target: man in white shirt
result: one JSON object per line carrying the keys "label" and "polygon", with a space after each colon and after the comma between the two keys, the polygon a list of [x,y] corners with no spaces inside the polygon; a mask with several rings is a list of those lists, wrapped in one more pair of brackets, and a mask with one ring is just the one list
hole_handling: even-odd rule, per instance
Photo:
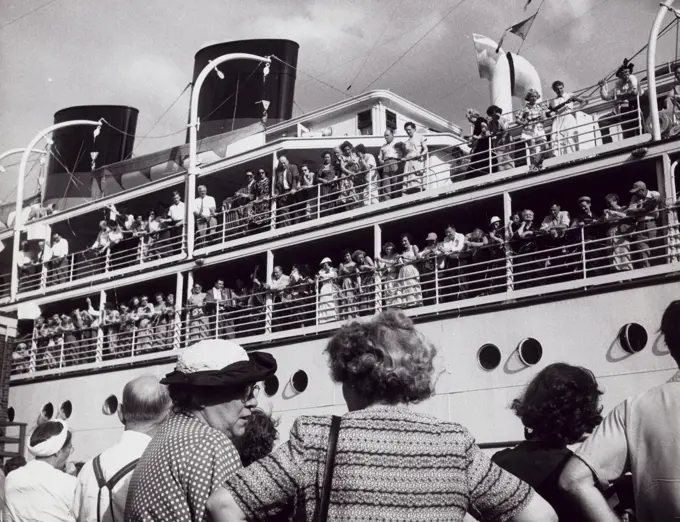
{"label": "man in white shirt", "polygon": [[218,279],[215,283],[213,288],[206,293],[205,304],[209,314],[213,333],[215,329],[217,323],[217,333],[218,337],[235,338],[234,323],[236,304],[234,292],[229,288],[225,287],[224,280]]}
{"label": "man in white shirt", "polygon": [[548,233],[552,238],[564,237],[565,231],[570,227],[570,217],[568,211],[561,211],[561,207],[557,204],[553,204],[550,208],[550,214],[543,219],[540,229],[543,231]]}
{"label": "man in white shirt", "polygon": [[216,204],[215,199],[211,196],[207,195],[207,187],[202,185],[197,188],[198,195],[193,203],[193,212],[195,216],[196,224],[196,247],[199,248],[206,245],[209,240],[208,236],[212,235],[217,225],[216,212]]}
{"label": "man in white shirt", "polygon": [[[157,378],[152,376],[141,376],[127,383],[123,391],[123,399],[118,411],[119,419],[126,428],[119,442],[103,452],[97,457],[85,463],[78,476],[73,503],[73,508],[78,522],[120,522],[124,520],[125,505],[129,484],[135,464],[142,454],[169,412],[170,400],[166,386],[160,384]],[[120,473],[120,478],[115,484],[111,484],[111,492],[106,487],[100,488],[96,477],[95,464],[96,458],[103,479],[108,482],[116,475]]]}
{"label": "man in white shirt", "polygon": [[[286,288],[290,285],[290,277],[284,274],[281,266],[275,266],[273,270],[271,283],[268,288],[272,294],[273,307],[272,320],[274,330],[280,325],[275,323],[281,323],[281,316],[286,316],[285,310],[290,304],[291,294],[286,292]],[[288,321],[293,320],[290,317]]]}
{"label": "man in white shirt", "polygon": [[76,478],[63,472],[73,449],[71,442],[72,436],[64,420],[47,421],[35,429],[30,438],[28,450],[35,458],[24,466],[11,472],[7,477],[5,483],[6,519],[17,522],[76,522],[72,507],[76,483]]}
{"label": "man in white shirt", "polygon": [[181,196],[178,191],[174,191],[172,195],[172,204],[168,207],[167,216],[163,221],[166,227],[169,227],[168,241],[169,243],[168,251],[173,254],[181,252],[182,242],[183,227],[186,215],[186,204],[181,200]]}
{"label": "man in white shirt", "polygon": [[386,142],[381,148],[376,162],[381,166],[381,172],[379,186],[380,197],[382,201],[401,196],[401,175],[399,175],[401,154],[394,141],[394,135],[393,130],[388,128],[385,132],[384,137]]}
{"label": "man in white shirt", "polygon": [[68,278],[68,266],[69,245],[67,240],[61,237],[60,233],[54,232],[52,240],[52,258],[50,264],[51,274],[50,272],[51,284],[59,284],[67,282]]}
{"label": "man in white shirt", "polygon": [[444,301],[450,300],[451,296],[461,299],[465,297],[467,290],[467,282],[463,272],[463,268],[467,263],[467,258],[464,254],[466,241],[464,235],[457,232],[454,226],[450,225],[445,230],[445,237],[439,244],[439,250],[444,256],[440,262],[439,266],[440,272],[439,276],[440,282],[441,294]]}

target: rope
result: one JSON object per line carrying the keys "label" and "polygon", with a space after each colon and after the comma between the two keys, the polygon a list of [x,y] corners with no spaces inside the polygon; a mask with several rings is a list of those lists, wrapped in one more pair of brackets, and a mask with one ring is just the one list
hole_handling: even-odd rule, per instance
{"label": "rope", "polygon": [[38,11],[54,3],[59,0],[50,0],[45,3],[10,21],[0,26],[0,30],[4,29],[17,22]]}
{"label": "rope", "polygon": [[348,98],[353,97],[345,91],[339,89],[308,73],[282,60],[275,55],[271,55],[271,59],[274,59],[287,66],[311,78],[341,94]]}
{"label": "rope", "polygon": [[367,63],[370,57],[374,52],[383,36],[390,25],[395,16],[403,1],[404,0],[399,0],[386,24],[384,26],[380,34],[375,41],[373,46],[367,54],[363,62],[355,75],[351,81],[350,81],[346,91],[350,91],[354,82],[355,82],[359,75],[362,71]]}
{"label": "rope", "polygon": [[381,74],[365,87],[362,92],[366,91],[379,80],[413,49],[420,43],[437,27],[454,11],[463,4],[467,0],[461,0],[450,9],[420,38],[386,68]]}

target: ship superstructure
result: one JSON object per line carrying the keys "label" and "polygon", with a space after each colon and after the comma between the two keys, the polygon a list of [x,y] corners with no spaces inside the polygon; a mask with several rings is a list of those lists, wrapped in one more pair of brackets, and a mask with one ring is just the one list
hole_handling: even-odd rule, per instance
{"label": "ship superstructure", "polygon": [[[518,125],[511,125],[503,142],[490,138],[484,156],[469,138],[469,132],[389,91],[371,91],[293,119],[279,111],[275,122],[261,123],[256,113],[215,119],[198,144],[199,174],[190,182],[188,145],[129,159],[132,142],[123,147],[115,164],[98,163],[88,152],[81,174],[66,172],[67,186],[48,179],[40,208],[26,219],[21,232],[31,264],[21,266],[1,287],[0,313],[19,318],[10,327],[13,345],[9,410],[13,420],[33,426],[43,418],[67,417],[76,434],[76,458],[88,458],[116,440],[120,427],[114,414],[123,384],[140,373],[165,374],[181,349],[205,336],[234,338],[248,349],[264,349],[275,355],[280,367],[275,377],[264,383],[264,404],[283,417],[283,434],[298,413],[344,412],[343,396],[327,375],[323,351],[328,335],[344,321],[396,305],[405,309],[440,349],[437,395],[417,408],[464,423],[483,444],[521,439],[521,428],[506,407],[533,374],[546,364],[561,360],[591,368],[605,389],[606,410],[632,393],[663,381],[672,374],[673,364],[657,332],[661,312],[680,290],[675,199],[677,140],[651,141],[644,97],[637,97],[627,110],[593,92],[574,117],[574,150],[557,150],[548,142],[540,170],[532,167],[532,150]],[[335,164],[337,147],[362,144],[368,153],[378,158],[386,129],[394,131],[396,143],[408,140],[403,126],[412,121],[429,148],[408,184],[403,177],[384,184],[374,168],[362,168],[326,184],[316,180],[292,193],[280,177],[281,158],[314,174],[323,170],[325,152]],[[605,196],[614,192],[627,207],[632,186],[639,181],[660,194],[661,205],[647,213],[655,237],[645,240],[635,233],[638,216],[604,218]],[[442,241],[450,225],[477,244],[480,230],[488,243],[459,252],[394,261],[384,247],[389,241],[401,253],[403,233],[423,251],[432,232]],[[215,215],[205,219],[200,233],[172,219],[149,231],[149,211],[165,217],[176,196],[202,219],[193,187],[202,187],[217,200]],[[513,240],[513,214],[532,209],[537,230],[554,203],[572,214],[568,230],[537,235],[530,241]],[[37,259],[55,232],[69,241],[69,255],[59,265]],[[50,317],[73,313],[91,310],[92,324],[50,331]],[[121,305],[146,295],[152,304],[162,293],[163,311],[132,317]],[[331,278],[320,274],[319,263],[328,256],[332,265],[374,266]],[[657,83],[661,104],[674,83],[675,64],[658,68]],[[571,227],[583,197],[589,197],[599,218]],[[106,145],[104,133],[92,142],[92,128],[62,138],[86,142],[92,150]],[[102,126],[108,135],[135,135],[130,117],[118,123]],[[231,292],[225,300],[206,297],[220,279]],[[3,253],[7,275],[21,256],[7,247]],[[105,245],[100,239],[116,228],[124,237],[119,243]],[[501,222],[498,244],[488,241],[496,216]],[[270,192],[251,192],[247,171]],[[278,63],[278,75],[292,74],[290,57]],[[294,280],[280,286],[277,266]],[[59,212],[39,213],[52,202]],[[35,328],[39,315],[47,322],[43,329]],[[2,241],[13,236],[11,229],[0,234]],[[549,135],[553,118],[543,120]]]}

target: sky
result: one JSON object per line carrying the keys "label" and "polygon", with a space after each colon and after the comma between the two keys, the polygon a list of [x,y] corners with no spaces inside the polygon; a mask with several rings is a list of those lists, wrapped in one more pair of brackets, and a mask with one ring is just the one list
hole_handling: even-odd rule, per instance
{"label": "sky", "polygon": [[[183,143],[184,133],[167,138],[155,139],[179,130],[186,125],[189,101],[188,90],[158,122],[191,79],[194,55],[201,47],[224,41],[255,38],[287,38],[300,43],[294,115],[312,111],[368,89],[388,89],[462,126],[468,106],[484,110],[489,102],[488,82],[478,77],[471,33],[478,33],[497,40],[506,28],[534,13],[542,0],[533,0],[527,11],[522,10],[527,0],[205,0],[117,0],[113,2],[70,0],[1,0],[0,5],[0,151],[25,146],[39,130],[51,124],[54,112],[73,105],[94,104],[132,105],[140,110],[136,134],[149,137],[136,143],[136,152],[141,154]],[[659,2],[652,0],[545,0],[521,52],[538,70],[546,93],[553,80],[562,79],[570,91],[596,83],[646,43]],[[676,35],[674,30],[659,43],[659,61],[673,60],[676,54]],[[0,183],[0,202],[13,198],[16,174],[10,165]],[[516,52],[522,41],[513,35],[507,35],[503,49]],[[634,61],[637,70],[646,67],[644,54]],[[3,162],[8,166],[20,159],[16,156]]]}

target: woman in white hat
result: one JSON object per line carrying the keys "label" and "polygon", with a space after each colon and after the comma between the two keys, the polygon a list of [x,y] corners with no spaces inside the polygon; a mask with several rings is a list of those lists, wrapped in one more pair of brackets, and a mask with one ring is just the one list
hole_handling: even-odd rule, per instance
{"label": "woman in white hat", "polygon": [[205,505],[210,493],[242,467],[240,457],[231,440],[243,436],[251,411],[257,407],[258,382],[274,374],[278,364],[270,354],[261,352],[247,352],[233,341],[218,339],[206,339],[181,352],[174,371],[166,375],[161,384],[167,385],[172,404],[172,411],[142,455],[130,480],[125,515],[125,522],[141,522],[151,520],[185,522],[201,522],[206,519]]}
{"label": "woman in white hat", "polygon": [[336,269],[331,266],[332,260],[328,257],[324,257],[320,264],[321,267],[317,274],[317,279],[319,283],[318,314],[319,324],[337,321],[338,296],[339,288],[336,283],[338,275]]}

